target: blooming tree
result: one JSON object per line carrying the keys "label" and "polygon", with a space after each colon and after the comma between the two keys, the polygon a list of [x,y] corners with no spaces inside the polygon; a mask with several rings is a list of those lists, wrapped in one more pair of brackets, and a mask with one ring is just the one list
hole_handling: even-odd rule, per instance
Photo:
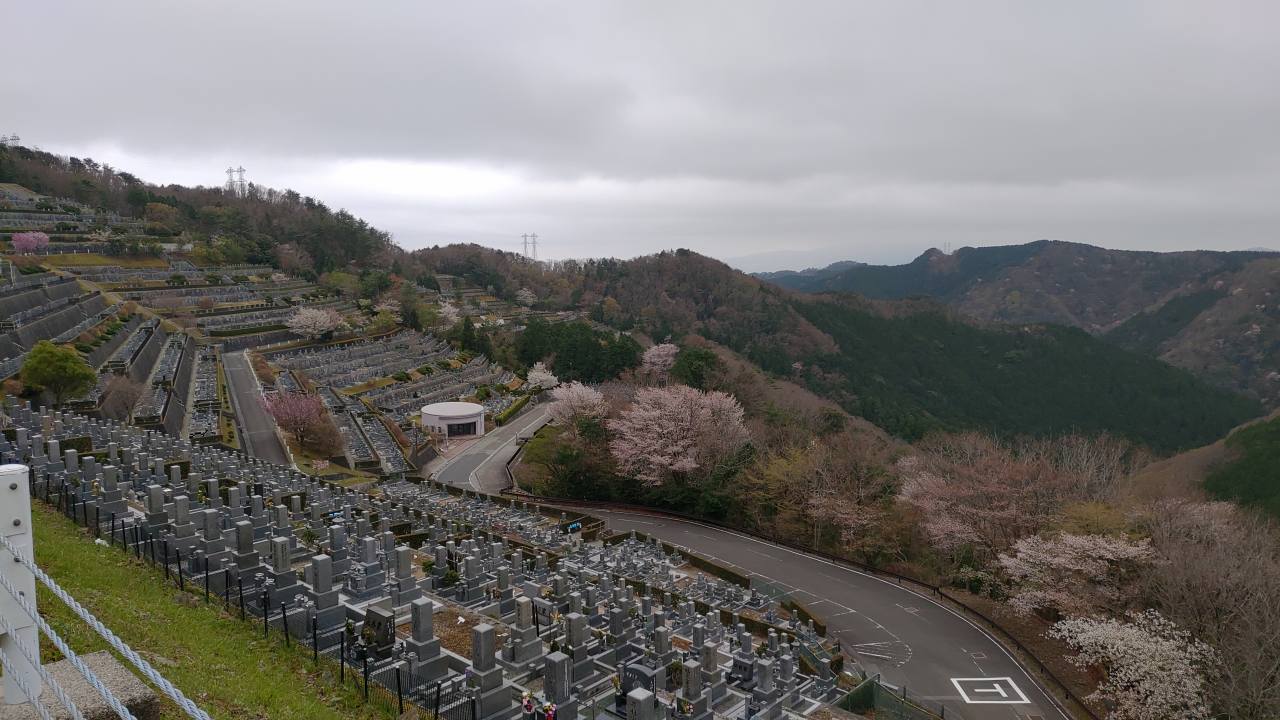
{"label": "blooming tree", "polygon": [[317,396],[298,393],[276,393],[266,397],[263,402],[265,409],[282,429],[291,434],[303,445],[308,444],[313,433],[327,417],[327,411],[321,399]]}
{"label": "blooming tree", "polygon": [[535,293],[528,288],[522,287],[516,293],[515,297],[518,304],[525,307],[530,307],[536,302],[537,298]]}
{"label": "blooming tree", "polygon": [[661,388],[641,388],[630,408],[623,411],[618,419],[609,421],[608,425],[614,435],[610,442],[610,450],[622,470],[648,485],[660,485],[675,474],[686,474],[701,470],[708,473],[751,439],[743,422],[743,408],[731,395],[716,391],[705,392],[683,385]]}
{"label": "blooming tree", "polygon": [[1106,676],[1090,697],[1110,704],[1109,720],[1165,720],[1172,718],[1199,720],[1211,717],[1207,696],[1208,681],[1215,672],[1217,661],[1214,650],[1154,610],[1129,614],[1127,620],[1082,618],[1060,621],[1049,630],[1049,636],[1064,641],[1078,653],[1069,660],[1079,667],[1100,669]]}
{"label": "blooming tree", "polygon": [[527,375],[527,381],[531,388],[538,389],[548,389],[555,388],[559,383],[558,378],[548,370],[543,362],[539,361],[534,364],[530,369]]}
{"label": "blooming tree", "polygon": [[460,310],[450,302],[446,301],[441,303],[439,311],[439,318],[441,326],[451,327],[457,323],[460,318]]}
{"label": "blooming tree", "polygon": [[1015,585],[1009,603],[1019,611],[1053,610],[1065,615],[1085,615],[1108,609],[1119,609],[1130,595],[1140,569],[1154,558],[1149,540],[1134,541],[1120,537],[1060,533],[1052,537],[1030,536],[1016,541],[1012,554],[1000,554],[999,563]]}
{"label": "blooming tree", "polygon": [[565,427],[570,428],[570,432],[577,437],[577,422],[582,419],[601,419],[607,414],[609,407],[604,395],[595,389],[576,381],[554,387],[551,391],[553,401],[547,410],[550,418]]}
{"label": "blooming tree", "polygon": [[16,233],[11,236],[11,242],[15,251],[21,254],[28,254],[45,248],[49,243],[49,238],[46,233],[37,231]]}
{"label": "blooming tree", "polygon": [[669,377],[671,370],[674,366],[679,349],[676,345],[669,343],[665,343],[652,346],[645,351],[642,358],[641,371],[644,375],[651,378],[660,383],[665,383]]}
{"label": "blooming tree", "polygon": [[385,297],[373,308],[376,314],[386,312],[398,317],[402,314],[402,307],[400,302],[393,298]]}
{"label": "blooming tree", "polygon": [[315,339],[332,332],[342,326],[344,322],[342,315],[333,309],[327,308],[321,308],[299,307],[286,321],[287,327],[292,331],[305,337]]}
{"label": "blooming tree", "polygon": [[1042,457],[1021,458],[979,432],[930,437],[920,447],[922,453],[899,460],[896,466],[903,483],[898,497],[920,510],[924,530],[936,547],[947,552],[969,545],[991,557],[1009,549],[1020,538],[1035,534],[1060,512],[1064,501],[1072,492],[1071,479]]}
{"label": "blooming tree", "polygon": [[275,252],[279,267],[288,273],[299,273],[305,270],[314,270],[314,262],[310,254],[304,249],[293,243],[284,243],[276,247]]}

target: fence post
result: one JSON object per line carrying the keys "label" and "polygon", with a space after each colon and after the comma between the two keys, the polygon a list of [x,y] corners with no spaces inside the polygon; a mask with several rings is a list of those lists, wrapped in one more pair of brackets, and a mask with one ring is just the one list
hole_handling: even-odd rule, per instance
{"label": "fence post", "polygon": [[[4,673],[4,703],[9,706],[27,702],[28,698],[19,687],[19,681],[39,695],[41,680],[37,669],[16,646],[19,639],[29,648],[38,648],[39,632],[34,619],[30,617],[11,600],[0,604],[0,611],[13,632],[0,635],[0,648],[10,660],[14,673]],[[0,494],[2,498],[3,516],[0,520],[0,533],[22,554],[29,558],[34,557],[31,551],[33,546],[30,491],[27,481],[28,469],[25,465],[7,464],[0,466]],[[18,592],[24,595],[34,609],[37,601],[35,579],[30,569],[15,560],[7,550],[0,550],[0,568]]]}
{"label": "fence post", "polygon": [[175,550],[175,554],[176,560],[179,585],[181,591],[185,592],[185,582],[182,567],[182,560],[180,550]]}
{"label": "fence post", "polygon": [[311,617],[311,632],[313,644],[313,663],[318,664],[318,617]]}
{"label": "fence post", "polygon": [[340,683],[345,685],[345,658],[346,636],[346,632],[344,629],[340,634]]}
{"label": "fence post", "polygon": [[243,585],[243,578],[237,575],[238,596],[238,600],[240,611],[241,619],[243,622],[246,618]]}
{"label": "fence post", "polygon": [[282,622],[282,628],[285,639],[285,643],[287,647],[290,645],[290,637],[288,625],[287,611],[286,602],[282,600],[281,602]]}
{"label": "fence post", "polygon": [[433,716],[438,720],[439,716],[441,696],[441,686],[443,681],[437,682],[434,700],[434,705]]}
{"label": "fence post", "polygon": [[368,682],[369,678],[368,657],[368,653],[366,652],[363,659],[363,668],[362,672],[363,678],[363,688],[364,700],[367,704],[368,698]]}
{"label": "fence post", "polygon": [[264,638],[269,637],[269,615],[270,611],[269,598],[269,594],[267,590],[264,590],[262,596],[262,602],[264,626]]}
{"label": "fence post", "polygon": [[400,669],[397,665],[395,669],[396,677],[396,686],[398,706],[398,711],[399,715],[404,715],[403,693]]}

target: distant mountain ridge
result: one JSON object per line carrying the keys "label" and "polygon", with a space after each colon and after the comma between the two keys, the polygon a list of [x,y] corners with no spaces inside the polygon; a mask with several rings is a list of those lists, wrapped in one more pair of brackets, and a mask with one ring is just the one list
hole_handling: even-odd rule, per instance
{"label": "distant mountain ridge", "polygon": [[1076,243],[1043,240],[1023,245],[963,248],[949,255],[933,248],[906,265],[835,267],[804,273],[764,273],[757,276],[777,285],[807,293],[849,292],[880,300],[922,296],[931,297],[978,321],[1008,323],[1051,323],[1080,328],[1132,350],[1152,355],[1198,374],[1220,386],[1250,393],[1270,407],[1280,406],[1280,253],[1261,251],[1202,251],[1160,252],[1112,250]]}

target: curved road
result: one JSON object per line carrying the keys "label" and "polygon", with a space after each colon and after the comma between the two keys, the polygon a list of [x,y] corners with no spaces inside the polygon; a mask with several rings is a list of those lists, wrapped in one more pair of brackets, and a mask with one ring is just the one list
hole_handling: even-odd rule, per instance
{"label": "curved road", "polygon": [[958,613],[921,594],[884,579],[752,537],[693,522],[636,513],[589,509],[582,511],[605,519],[614,531],[637,530],[729,564],[762,581],[780,586],[827,624],[829,634],[839,639],[844,650],[854,655],[870,673],[880,673],[884,682],[899,688],[905,686],[911,695],[946,707],[947,718],[986,719],[1068,718],[995,639]]}
{"label": "curved road", "polygon": [[492,430],[471,445],[459,455],[435,470],[433,476],[436,480],[467,489],[496,495],[508,487],[509,481],[503,466],[519,449],[518,438],[529,436],[547,422],[546,403],[540,403],[527,410],[506,425]]}
{"label": "curved road", "polygon": [[[1069,718],[993,637],[957,612],[913,590],[830,561],[742,534],[695,522],[632,512],[571,508],[605,519],[614,531],[638,530],[732,566],[764,583],[769,583],[792,595],[826,623],[830,634],[871,673],[880,673],[885,684],[905,688],[914,697],[945,706],[947,718],[1017,720]],[[507,487],[508,479],[503,467],[518,448],[517,437],[530,434],[546,422],[544,409],[536,407],[512,423],[491,433],[435,473],[436,479],[464,488],[496,494]]]}

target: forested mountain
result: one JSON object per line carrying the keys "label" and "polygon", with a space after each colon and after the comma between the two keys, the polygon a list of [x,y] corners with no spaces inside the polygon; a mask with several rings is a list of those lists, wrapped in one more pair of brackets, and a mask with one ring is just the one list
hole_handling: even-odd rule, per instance
{"label": "forested mountain", "polygon": [[982,428],[1006,435],[1111,430],[1162,451],[1208,443],[1262,410],[1256,402],[1211,387],[1186,372],[1073,329],[1039,325],[977,324],[931,300],[869,301],[850,296],[801,296],[735,271],[718,261],[681,249],[626,261],[604,260],[534,266],[509,254],[470,247],[419,251],[412,259],[426,270],[457,274],[464,265],[475,279],[500,274],[507,287],[518,283],[533,290],[543,305],[571,307],[586,311],[593,319],[624,330],[637,330],[659,341],[695,333],[732,349],[771,373],[802,384],[902,437],[915,438],[932,429]]}
{"label": "forested mountain", "polygon": [[1054,323],[1078,328],[1102,336],[1126,348],[1158,357],[1223,387],[1252,394],[1272,408],[1280,404],[1280,311],[1273,298],[1280,293],[1280,254],[1254,251],[1234,252],[1195,251],[1164,253],[1110,250],[1076,243],[1040,241],[1023,245],[961,249],[950,255],[932,249],[905,266],[849,266],[840,262],[820,272],[758,274],[762,279],[803,292],[850,292],[873,298],[932,297],[978,321],[1010,323]]}
{"label": "forested mountain", "polygon": [[186,234],[186,238],[231,262],[265,263],[274,261],[282,244],[298,248],[305,254],[309,268],[319,273],[352,265],[370,265],[391,250],[390,236],[344,210],[333,211],[322,202],[290,190],[280,191],[251,184],[243,197],[219,188],[151,185],[131,174],[87,158],[63,157],[20,146],[0,146],[0,183],[17,183],[44,195],[75,200],[88,206],[146,219],[148,236],[176,236]]}

